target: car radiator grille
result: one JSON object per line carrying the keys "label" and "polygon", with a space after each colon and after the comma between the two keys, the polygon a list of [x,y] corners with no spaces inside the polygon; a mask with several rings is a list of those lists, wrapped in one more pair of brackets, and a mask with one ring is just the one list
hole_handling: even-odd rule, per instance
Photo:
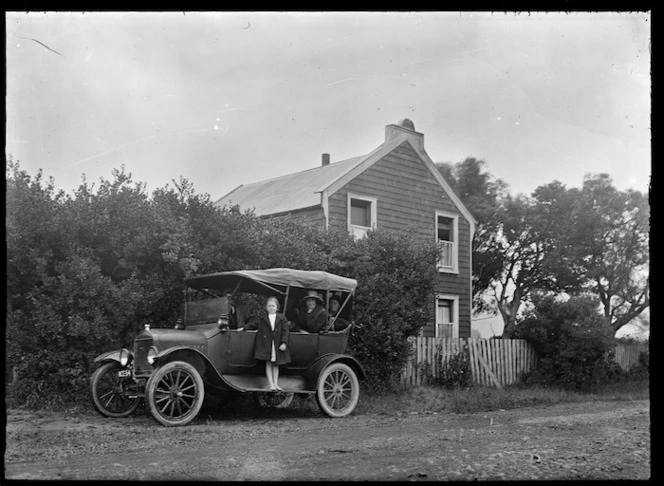
{"label": "car radiator grille", "polygon": [[152,338],[147,339],[135,340],[134,347],[134,376],[140,377],[149,376],[152,372],[152,366],[147,361],[147,353],[152,344]]}

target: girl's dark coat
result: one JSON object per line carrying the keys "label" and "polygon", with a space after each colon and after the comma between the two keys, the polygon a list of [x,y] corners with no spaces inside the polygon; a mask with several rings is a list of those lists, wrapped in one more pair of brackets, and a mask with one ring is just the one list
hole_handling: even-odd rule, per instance
{"label": "girl's dark coat", "polygon": [[[275,365],[283,365],[291,362],[291,358],[288,344],[289,336],[289,325],[284,315],[280,313],[276,314],[275,328],[272,332],[267,312],[265,312],[257,318],[252,320],[247,324],[246,329],[250,330],[257,329],[254,355],[255,359],[266,361],[271,361],[271,356],[272,343],[273,341],[276,353]],[[282,343],[286,343],[286,350],[282,351],[278,348]]]}

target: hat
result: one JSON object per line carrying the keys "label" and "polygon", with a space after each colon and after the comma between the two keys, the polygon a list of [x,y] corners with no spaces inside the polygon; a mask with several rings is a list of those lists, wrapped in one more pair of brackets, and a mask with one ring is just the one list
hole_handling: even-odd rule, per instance
{"label": "hat", "polygon": [[315,291],[311,290],[307,292],[307,295],[300,301],[302,302],[306,301],[308,299],[314,299],[318,301],[321,305],[323,304],[323,300],[320,294]]}

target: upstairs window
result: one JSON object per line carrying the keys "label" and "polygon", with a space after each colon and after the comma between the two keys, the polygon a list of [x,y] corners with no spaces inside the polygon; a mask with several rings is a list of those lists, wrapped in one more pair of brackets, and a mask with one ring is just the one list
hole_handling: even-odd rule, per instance
{"label": "upstairs window", "polygon": [[458,215],[450,213],[436,212],[436,238],[439,246],[440,252],[438,263],[438,267],[439,271],[450,272],[458,272]]}
{"label": "upstairs window", "polygon": [[371,227],[371,202],[365,200],[351,199],[351,224],[357,226],[367,227]]}
{"label": "upstairs window", "polygon": [[354,237],[359,238],[364,237],[369,230],[376,227],[376,199],[348,194],[348,227],[349,231]]}

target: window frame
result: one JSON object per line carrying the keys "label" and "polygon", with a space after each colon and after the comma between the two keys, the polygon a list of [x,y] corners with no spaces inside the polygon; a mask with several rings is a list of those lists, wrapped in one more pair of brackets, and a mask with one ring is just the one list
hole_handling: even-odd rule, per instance
{"label": "window frame", "polygon": [[[358,237],[364,237],[367,231],[377,227],[377,198],[348,192],[347,195],[347,227],[350,234],[357,238]],[[352,199],[369,203],[370,207],[370,226],[365,226],[355,225],[351,223],[351,207]]]}
{"label": "window frame", "polygon": [[436,210],[435,213],[434,225],[435,229],[434,234],[435,240],[437,244],[441,241],[438,237],[438,220],[440,216],[452,220],[452,238],[451,242],[452,256],[452,264],[450,267],[441,265],[440,258],[437,263],[437,270],[442,273],[458,273],[459,271],[458,259],[459,237],[458,224],[459,218],[459,214],[441,210]]}
{"label": "window frame", "polygon": [[452,302],[452,313],[453,322],[447,324],[452,324],[452,339],[457,339],[459,336],[459,296],[450,294],[436,294],[435,307],[436,311],[434,321],[434,335],[436,338],[440,338],[439,325],[444,323],[438,323],[438,306],[439,300],[446,300]]}

